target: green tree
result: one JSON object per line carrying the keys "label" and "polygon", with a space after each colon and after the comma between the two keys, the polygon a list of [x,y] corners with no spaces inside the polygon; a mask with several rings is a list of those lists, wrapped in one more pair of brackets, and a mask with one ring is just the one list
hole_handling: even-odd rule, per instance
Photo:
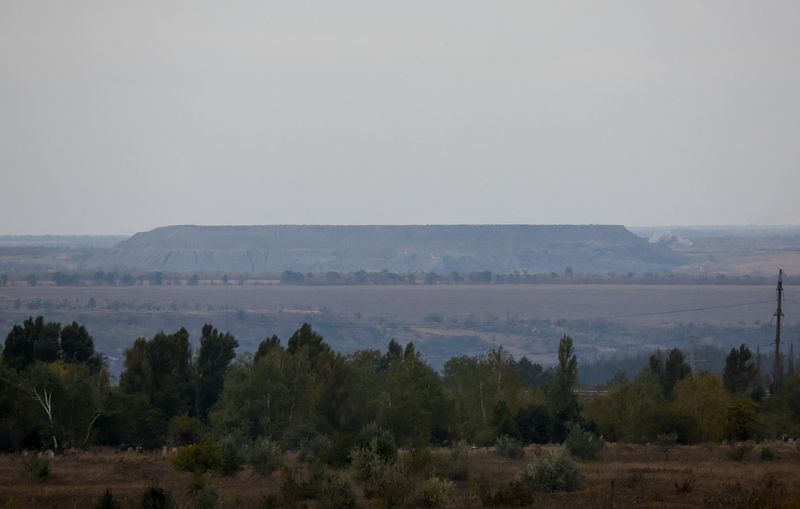
{"label": "green tree", "polygon": [[16,369],[23,370],[35,361],[52,362],[60,359],[62,355],[59,337],[61,326],[56,322],[45,323],[43,317],[39,316],[35,320],[31,317],[24,321],[22,325],[14,325],[6,338],[3,351],[3,359],[5,363]]}
{"label": "green tree", "polygon": [[725,436],[726,422],[726,417],[730,401],[729,395],[725,391],[719,376],[709,373],[703,373],[695,377],[687,377],[679,381],[675,386],[674,397],[671,407],[676,413],[690,418],[694,425],[692,441],[708,442],[721,440]]}
{"label": "green tree", "polygon": [[198,415],[205,417],[208,411],[216,402],[223,387],[225,373],[228,366],[235,356],[235,350],[239,345],[235,338],[228,333],[222,335],[210,323],[203,326],[196,366],[198,381],[197,399]]}
{"label": "green tree", "polygon": [[99,361],[94,350],[94,342],[85,327],[73,321],[71,324],[65,326],[60,332],[61,348],[63,353],[63,357],[66,362],[79,363],[89,363],[96,365]]}
{"label": "green tree", "polygon": [[742,441],[749,440],[757,437],[761,426],[759,418],[759,404],[748,398],[738,398],[730,404],[727,412],[725,436],[728,440]]}
{"label": "green tree", "polygon": [[280,348],[280,340],[277,335],[271,335],[273,336],[264,339],[260,343],[254,357],[254,361],[258,361],[260,357],[267,355],[273,348]]}
{"label": "green tree", "polygon": [[560,339],[558,351],[558,364],[555,371],[553,383],[546,394],[548,407],[553,418],[553,439],[558,442],[563,441],[566,436],[568,424],[575,421],[579,418],[579,407],[577,397],[574,392],[577,382],[577,359],[573,349],[573,339],[566,335]]}
{"label": "green tree", "polygon": [[317,398],[313,390],[313,373],[308,357],[301,355],[293,355],[278,344],[269,349],[255,361],[245,358],[230,367],[226,379],[222,393],[210,416],[213,427],[220,433],[243,429],[252,439],[262,435],[274,439],[282,439],[287,431],[300,423],[314,427]]}
{"label": "green tree", "polygon": [[[455,420],[458,434],[473,442],[488,445],[493,443],[499,434],[505,433],[516,436],[515,427],[512,416],[523,406],[529,402],[522,389],[524,384],[518,373],[513,359],[509,353],[501,348],[492,350],[483,356],[477,357],[463,356],[451,358],[445,363],[443,381],[445,387],[453,397],[456,411]],[[494,413],[499,404],[504,418],[497,419]]]}
{"label": "green tree", "polygon": [[773,392],[764,404],[764,420],[771,435],[775,437],[780,437],[784,435],[800,436],[800,375],[794,374],[786,377],[783,384]]}
{"label": "green tree", "polygon": [[391,431],[399,443],[408,443],[414,439],[429,440],[446,440],[452,430],[452,423],[448,417],[452,415],[450,402],[446,397],[442,383],[439,377],[424,361],[412,343],[408,343],[401,356],[391,355],[390,361],[386,369],[385,385],[381,395],[381,401],[378,416],[378,422],[382,427]]}
{"label": "green tree", "polygon": [[36,408],[36,424],[43,434],[43,443],[58,450],[63,448],[87,445],[93,438],[98,418],[103,414],[102,402],[108,389],[108,380],[105,371],[92,374],[86,365],[65,363],[61,361],[47,364],[39,363],[32,366],[24,376],[23,382]]}
{"label": "green tree", "polygon": [[308,323],[303,323],[301,327],[294,332],[287,342],[287,349],[290,354],[294,354],[304,349],[306,355],[314,366],[318,359],[324,355],[330,353],[330,347],[324,342],[324,338],[320,335],[316,333]]}
{"label": "green tree", "polygon": [[659,433],[665,432],[662,421],[664,398],[660,379],[649,370],[644,370],[633,382],[617,385],[611,388],[608,395],[595,398],[586,404],[583,417],[595,424],[604,437],[610,441],[643,442],[654,439]]}
{"label": "green tree", "polygon": [[[142,418],[148,424],[144,427],[131,432],[142,440],[155,440],[154,432],[163,437],[167,421],[176,415],[193,412],[195,405],[195,385],[191,362],[192,354],[188,332],[182,328],[172,334],[158,333],[149,341],[140,337],[125,354],[125,368],[120,378],[120,389],[125,393],[136,398],[131,404],[140,405],[144,403],[149,409]],[[151,426],[154,415],[158,422],[158,426]],[[141,419],[137,415],[134,420]]]}
{"label": "green tree", "polygon": [[521,439],[528,443],[547,443],[551,435],[551,421],[546,406],[539,404],[531,404],[519,410],[515,417],[516,425]]}
{"label": "green tree", "polygon": [[316,411],[319,421],[320,430],[327,432],[354,432],[359,430],[366,422],[363,418],[361,407],[365,402],[364,395],[357,392],[356,371],[341,355],[330,353],[317,360],[314,381],[314,392],[319,395]]}
{"label": "green tree", "polygon": [[498,436],[507,436],[517,438],[519,437],[519,429],[512,413],[505,401],[500,400],[496,403],[493,409],[492,416],[492,423]]}
{"label": "green tree", "polygon": [[675,384],[687,376],[691,373],[691,368],[684,361],[684,357],[681,351],[674,347],[667,355],[666,361],[663,359],[661,351],[658,351],[651,356],[649,361],[650,369],[659,379],[661,383],[663,393],[666,398],[672,398]]}
{"label": "green tree", "polygon": [[724,386],[727,391],[733,394],[742,394],[752,389],[753,384],[758,374],[758,368],[750,350],[744,343],[738,349],[733,348],[727,356],[723,375]]}
{"label": "green tree", "polygon": [[526,357],[522,357],[519,361],[514,364],[514,369],[524,383],[531,388],[541,388],[548,384],[548,374],[540,364],[534,363]]}

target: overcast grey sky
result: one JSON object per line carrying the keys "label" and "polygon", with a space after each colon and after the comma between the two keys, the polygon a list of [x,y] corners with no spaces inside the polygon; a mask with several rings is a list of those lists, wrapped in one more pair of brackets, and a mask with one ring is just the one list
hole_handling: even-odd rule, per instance
{"label": "overcast grey sky", "polygon": [[184,1],[71,1],[1,0],[0,9],[0,233],[131,233],[167,224],[400,223],[800,224],[800,3],[796,1],[464,1]]}

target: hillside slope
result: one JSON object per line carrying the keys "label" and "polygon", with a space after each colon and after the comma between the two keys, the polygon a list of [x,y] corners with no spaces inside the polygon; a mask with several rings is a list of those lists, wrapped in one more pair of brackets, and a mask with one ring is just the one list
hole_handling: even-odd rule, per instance
{"label": "hillside slope", "polygon": [[254,274],[287,270],[309,272],[371,270],[387,270],[397,272],[433,271],[439,272],[487,270],[497,272],[524,270],[531,272],[562,272],[567,266],[579,273],[667,271],[680,263],[679,257],[666,248],[653,245],[621,226],[605,225],[436,225],[384,226],[309,226],[271,225],[267,226],[168,226],[137,234],[108,251],[95,256],[86,264],[100,267],[150,271],[192,271]]}

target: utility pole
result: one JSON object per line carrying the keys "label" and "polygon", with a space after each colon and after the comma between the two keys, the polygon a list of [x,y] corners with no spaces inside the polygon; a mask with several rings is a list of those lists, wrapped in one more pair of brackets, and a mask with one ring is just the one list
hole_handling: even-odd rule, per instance
{"label": "utility pole", "polygon": [[697,363],[708,362],[704,359],[696,359],[694,353],[694,346],[695,348],[694,340],[694,336],[691,336],[689,342],[689,362],[691,370],[692,377],[696,379],[696,371],[697,373],[696,365]]}
{"label": "utility pole", "polygon": [[762,371],[762,357],[760,351],[760,346],[757,346],[756,359],[757,369],[759,374],[759,378],[760,378]]}
{"label": "utility pole", "polygon": [[782,384],[783,374],[783,361],[780,348],[781,334],[781,320],[783,316],[782,309],[783,288],[782,281],[782,269],[779,270],[777,289],[777,309],[773,316],[776,318],[776,326],[775,349],[773,368],[773,382],[778,385]]}

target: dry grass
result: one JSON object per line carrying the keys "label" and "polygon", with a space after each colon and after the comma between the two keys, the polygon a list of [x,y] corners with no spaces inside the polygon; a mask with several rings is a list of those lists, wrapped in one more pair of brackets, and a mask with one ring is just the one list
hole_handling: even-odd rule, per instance
{"label": "dry grass", "polygon": [[[598,460],[580,463],[586,478],[585,489],[574,493],[543,494],[537,497],[534,507],[800,507],[800,451],[792,444],[774,443],[769,445],[777,454],[775,461],[763,462],[759,458],[760,445],[740,463],[727,459],[728,445],[681,446],[672,448],[666,461],[663,449],[656,446],[607,445]],[[43,482],[32,480],[25,471],[23,455],[0,455],[0,506],[27,508],[90,508],[106,488],[110,488],[125,508],[135,508],[145,487],[156,485],[170,492],[182,507],[189,507],[186,491],[192,476],[177,471],[157,453],[117,452],[108,448],[61,455],[51,460],[51,477]],[[480,482],[497,485],[514,479],[527,462],[501,458],[490,450],[480,449],[470,451],[471,479],[456,485],[449,507],[481,507],[476,487]],[[255,508],[264,494],[278,494],[284,475],[278,472],[266,477],[245,470],[230,478],[210,476],[208,480],[219,492],[228,507]],[[533,458],[542,448],[529,446],[526,459]],[[361,498],[360,507],[377,507],[373,502]],[[289,467],[298,467],[292,456]]]}

